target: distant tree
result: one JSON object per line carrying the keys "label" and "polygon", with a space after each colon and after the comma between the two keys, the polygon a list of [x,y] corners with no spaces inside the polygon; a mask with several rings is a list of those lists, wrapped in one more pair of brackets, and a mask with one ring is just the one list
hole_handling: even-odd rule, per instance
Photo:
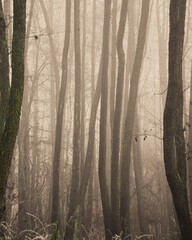
{"label": "distant tree", "polygon": [[127,110],[125,121],[125,125],[123,129],[122,144],[121,168],[120,199],[120,206],[121,228],[123,233],[123,237],[124,237],[130,234],[129,207],[130,202],[129,202],[130,180],[129,182],[130,172],[131,151],[132,137],[136,106],[138,90],[140,74],[142,65],[145,45],[147,33],[147,26],[149,15],[150,0],[143,0],[142,3],[141,16],[140,20],[138,36],[135,56],[133,66],[133,68],[130,79],[130,92],[128,101]]}
{"label": "distant tree", "polygon": [[116,46],[117,36],[117,9],[118,1],[114,0],[113,0],[112,17],[111,23],[112,25],[111,33],[112,37],[111,50],[111,69],[110,90],[110,116],[111,132],[111,136],[112,138],[113,130],[114,110],[115,102],[116,81],[116,72],[117,50]]}
{"label": "distant tree", "polygon": [[88,220],[91,219],[92,203],[92,199],[90,199],[92,194],[93,176],[93,165],[95,165],[95,158],[94,154],[95,148],[95,131],[96,119],[99,102],[101,90],[101,74],[102,58],[101,56],[99,71],[96,89],[94,89],[95,87],[95,51],[96,35],[95,37],[96,31],[96,1],[94,0],[93,7],[94,11],[93,16],[93,22],[92,51],[92,57],[91,82],[91,93],[92,101],[90,118],[89,125],[89,133],[88,138],[87,149],[85,157],[85,161],[83,170],[81,178],[79,193],[79,197],[80,215],[84,207],[85,201],[86,192],[88,184],[89,184],[88,210],[87,214],[88,214],[87,221],[87,225],[91,226],[91,222],[89,221]]}
{"label": "distant tree", "polygon": [[62,67],[62,75],[60,91],[59,97],[58,108],[57,112],[55,141],[54,152],[53,166],[52,193],[52,205],[51,222],[55,222],[60,219],[59,218],[59,183],[60,161],[61,149],[62,137],[63,115],[64,110],[65,100],[68,72],[68,56],[70,40],[71,18],[71,2],[72,1],[68,0],[66,2],[66,11],[65,32],[65,36],[63,52]]}
{"label": "distant tree", "polygon": [[[137,136],[136,134],[136,139],[133,139],[133,162],[135,178],[136,192],[137,196],[137,200],[138,218],[140,231],[140,235],[142,235],[146,233],[146,228],[143,204],[143,197],[142,193],[143,175],[142,162],[141,153],[141,141],[139,137],[137,140]],[[139,125],[138,114],[138,110],[136,110],[135,117],[135,121],[134,126],[135,134],[139,133]]]}
{"label": "distant tree", "polygon": [[59,79],[60,81],[59,72],[59,66],[56,54],[56,50],[54,42],[53,35],[51,33],[51,27],[50,22],[49,15],[46,8],[45,4],[43,0],[39,0],[42,10],[45,20],[46,27],[47,29],[49,42],[50,46],[50,50],[52,61],[53,68],[55,77],[56,95],[56,106],[58,106],[59,94]]}
{"label": "distant tree", "polygon": [[80,185],[79,194],[79,199],[80,209],[84,208],[83,207],[84,202],[89,179],[91,172],[93,161],[94,150],[95,134],[95,128],[97,112],[98,107],[99,103],[100,96],[101,90],[101,67],[102,63],[100,63],[100,67],[97,85],[96,87],[94,96],[91,109],[91,113],[89,125],[89,132],[87,148],[85,161],[84,168],[82,174]]}
{"label": "distant tree", "polygon": [[75,56],[75,89],[74,112],[74,120],[73,143],[73,152],[72,169],[72,173],[70,193],[70,199],[68,217],[68,222],[66,227],[65,236],[65,240],[69,240],[73,238],[73,234],[75,225],[75,221],[77,214],[77,209],[79,198],[78,194],[79,192],[80,170],[80,157],[81,153],[80,148],[80,123],[81,101],[81,62],[80,39],[80,1],[78,0],[74,0],[74,34]]}
{"label": "distant tree", "polygon": [[[167,61],[164,59],[167,58],[167,42],[164,40],[168,38],[168,24],[165,23],[165,18],[166,20],[168,13],[166,12],[166,8],[164,5],[166,4],[161,4],[163,5],[161,9],[161,6],[160,8],[159,1],[157,1],[156,6],[157,25],[158,41],[159,60],[159,67],[160,85],[160,91],[163,93],[164,93],[165,90],[167,85]],[[164,109],[165,102],[165,98],[166,96],[165,94],[162,94],[162,104]],[[161,11],[163,14],[163,19],[161,24],[161,22]]]}
{"label": "distant tree", "polygon": [[192,239],[192,223],[190,217],[188,201],[187,188],[186,154],[185,149],[185,140],[183,126],[183,100],[182,77],[183,46],[184,38],[184,32],[186,8],[186,0],[181,1],[177,0],[171,0],[170,5],[170,11],[169,15],[170,19],[169,50],[169,57],[168,72],[169,76],[168,81],[168,89],[164,115],[164,136],[163,140],[164,148],[164,160],[167,179],[171,190],[174,204],[183,240],[188,240]]}
{"label": "distant tree", "polygon": [[[12,77],[9,101],[6,95],[6,99],[8,103],[7,117],[5,118],[4,125],[5,125],[0,142],[0,219],[2,219],[5,209],[5,194],[8,177],[15,144],[18,131],[20,118],[22,101],[23,97],[24,83],[24,56],[25,38],[26,16],[26,0],[21,1],[19,0],[13,0],[13,12],[14,16],[13,29],[12,52]],[[6,91],[6,94],[8,93],[7,89],[8,83],[9,69],[7,73],[7,65],[4,70],[7,76],[3,80],[3,89],[1,86],[1,91]],[[2,41],[0,44],[6,46],[7,42],[5,36],[5,25],[3,25],[0,34],[1,37],[4,36]],[[1,68],[7,58],[9,57],[5,55],[6,51],[4,48],[5,60],[0,62]],[[1,15],[3,18],[2,7],[2,3],[0,0],[0,7]],[[1,24],[3,23],[1,20]],[[7,53],[8,56],[8,50]]]}
{"label": "distant tree", "polygon": [[81,83],[81,153],[80,172],[80,177],[82,174],[84,165],[85,151],[85,91],[86,77],[85,73],[86,67],[85,69],[86,57],[86,47],[87,35],[86,37],[87,32],[86,25],[87,27],[86,21],[87,23],[87,16],[86,18],[87,8],[87,1],[85,0],[83,2],[83,21],[82,34],[83,32],[82,41],[82,60]]}
{"label": "distant tree", "polygon": [[120,16],[119,27],[117,37],[117,50],[119,63],[118,63],[117,86],[116,93],[116,97],[114,113],[114,117],[112,127],[113,127],[112,138],[112,146],[111,169],[111,221],[112,219],[111,230],[113,234],[120,235],[120,211],[119,184],[119,174],[120,140],[120,133],[121,125],[123,94],[124,79],[125,65],[125,56],[123,46],[124,35],[125,31],[126,21],[128,10],[128,0],[122,0],[121,11]]}
{"label": "distant tree", "polygon": [[110,227],[110,219],[111,221],[110,212],[110,204],[109,195],[106,176],[106,154],[107,146],[106,142],[107,130],[107,119],[108,85],[108,77],[109,55],[109,39],[110,25],[111,5],[112,1],[110,0],[105,0],[104,7],[104,16],[103,33],[102,56],[102,63],[101,86],[101,99],[100,122],[100,134],[99,157],[99,179],[101,194],[103,213],[104,219],[105,233],[106,239],[111,239],[111,235],[109,231]]}

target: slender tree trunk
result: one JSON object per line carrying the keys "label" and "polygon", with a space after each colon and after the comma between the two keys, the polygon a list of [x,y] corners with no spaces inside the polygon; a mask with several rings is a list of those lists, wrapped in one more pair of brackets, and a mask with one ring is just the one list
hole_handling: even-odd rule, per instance
{"label": "slender tree trunk", "polygon": [[183,240],[188,240],[192,239],[192,223],[190,218],[187,193],[187,185],[186,164],[185,141],[183,127],[183,101],[182,78],[182,71],[183,49],[185,20],[186,4],[186,0],[181,1],[177,0],[171,0],[170,5],[170,26],[169,49],[169,76],[167,97],[165,106],[164,117],[164,137],[163,141],[164,145],[164,158],[166,174],[167,178],[172,194],[174,204],[179,223],[181,234]]}
{"label": "slender tree trunk", "polygon": [[[95,139],[93,145],[91,148],[93,149],[93,153],[91,159],[90,157],[90,161],[92,158],[92,163],[91,170],[90,174],[91,174],[89,183],[88,184],[88,196],[87,209],[86,228],[88,232],[91,230],[92,222],[93,201],[93,189],[94,177],[95,167],[94,169],[96,159],[95,152]],[[91,60],[91,104],[93,104],[95,88],[95,55],[96,31],[96,0],[94,0],[93,3],[93,8],[92,29],[92,41]],[[100,82],[101,80],[101,76],[99,80]],[[96,115],[95,117],[95,123],[96,121]],[[99,99],[97,104],[98,105],[99,103]]]}
{"label": "slender tree trunk", "polygon": [[125,56],[123,46],[123,42],[126,23],[127,14],[128,6],[128,1],[126,0],[122,0],[121,12],[120,17],[119,28],[117,38],[117,49],[119,62],[118,71],[117,82],[116,99],[114,115],[113,132],[112,137],[113,135],[112,146],[111,171],[111,217],[112,221],[111,228],[113,235],[119,235],[120,233],[120,219],[119,188],[119,165],[120,143],[120,128],[121,124],[122,106],[122,101],[124,81],[125,61]]}
{"label": "slender tree trunk", "polygon": [[126,55],[127,61],[126,59],[125,76],[124,97],[124,107],[123,111],[122,128],[123,130],[124,126],[127,112],[128,99],[129,93],[129,89],[130,79],[132,71],[134,61],[136,44],[135,34],[135,30],[136,20],[134,16],[135,12],[135,6],[136,4],[134,0],[130,0],[129,2],[128,13],[128,32],[127,51]]}
{"label": "slender tree trunk", "polygon": [[89,232],[91,230],[92,222],[92,218],[93,202],[93,187],[94,171],[94,163],[96,159],[95,160],[95,156],[93,152],[93,157],[92,157],[93,159],[90,178],[88,186],[88,194],[87,199],[88,197],[87,204],[87,208],[86,225],[86,230]]}
{"label": "slender tree trunk", "polygon": [[140,140],[141,139],[137,138],[137,134],[139,131],[139,125],[138,112],[136,112],[135,117],[135,123],[134,125],[136,137],[135,140],[133,137],[133,161],[135,177],[135,181],[137,197],[137,201],[138,217],[139,222],[140,234],[141,235],[145,234],[146,232],[144,217],[144,211],[143,200],[142,191],[143,175],[141,159],[141,145]]}
{"label": "slender tree trunk", "polygon": [[36,216],[37,214],[37,208],[36,203],[37,205],[36,197],[37,199],[36,184],[36,179],[37,171],[40,169],[37,169],[37,158],[39,157],[38,154],[38,101],[37,103],[38,97],[38,90],[35,94],[34,108],[33,123],[33,132],[32,149],[32,158],[31,175],[31,213]]}
{"label": "slender tree trunk", "polygon": [[82,52],[82,79],[81,88],[82,86],[81,93],[81,167],[81,176],[82,174],[84,165],[85,151],[85,86],[86,82],[85,73],[86,48],[86,38],[87,40],[86,33],[87,33],[86,28],[86,21],[87,5],[87,1],[85,0],[83,2],[83,27]]}
{"label": "slender tree trunk", "polygon": [[101,90],[101,67],[102,63],[100,63],[100,68],[99,73],[98,80],[92,105],[91,112],[89,127],[89,133],[87,149],[85,161],[85,167],[84,167],[82,176],[81,181],[79,195],[80,206],[83,206],[85,198],[86,191],[88,184],[89,177],[90,175],[93,158],[94,149],[95,135],[95,127],[97,111],[99,103],[100,96]]}
{"label": "slender tree trunk", "polygon": [[44,16],[47,30],[49,34],[48,35],[50,46],[50,50],[52,58],[52,62],[55,76],[56,88],[56,105],[58,108],[59,92],[59,78],[60,80],[59,73],[59,67],[58,62],[56,56],[55,43],[54,45],[53,37],[51,33],[51,28],[48,14],[46,9],[45,4],[43,0],[39,0]]}
{"label": "slender tree trunk", "polygon": [[68,224],[66,228],[65,236],[65,240],[69,240],[72,239],[74,230],[76,215],[78,210],[78,206],[79,196],[78,197],[79,189],[79,182],[80,176],[79,178],[80,168],[80,152],[81,154],[80,147],[80,123],[81,101],[81,63],[80,40],[80,1],[78,0],[74,0],[74,34],[75,42],[74,40],[75,48],[75,90],[74,113],[74,121],[73,144],[73,151],[72,174],[71,185],[70,196],[70,200],[68,218]]}
{"label": "slender tree trunk", "polygon": [[68,61],[68,56],[70,40],[71,18],[71,1],[67,0],[66,5],[66,11],[65,32],[65,38],[63,51],[62,70],[62,75],[60,92],[59,99],[57,114],[56,127],[55,146],[54,153],[53,167],[52,192],[52,205],[51,222],[55,222],[59,220],[59,183],[60,161],[61,147],[62,137],[63,115],[64,110],[65,98],[66,89],[67,83]]}
{"label": "slender tree trunk", "polygon": [[167,60],[167,47],[166,43],[167,35],[166,27],[167,27],[164,21],[166,19],[165,10],[164,8],[163,11],[163,22],[161,25],[160,16],[160,12],[161,12],[158,0],[156,5],[157,11],[157,15],[156,13],[157,19],[157,24],[158,42],[159,60],[159,68],[160,84],[160,88],[162,96],[162,103],[163,109],[164,109],[166,97],[165,92],[167,85],[167,61],[164,59],[166,58]]}
{"label": "slender tree trunk", "polygon": [[130,82],[130,91],[126,117],[124,130],[123,131],[122,148],[121,181],[121,186],[120,193],[121,197],[120,210],[121,222],[121,226],[123,233],[123,238],[130,234],[129,218],[128,214],[129,204],[129,193],[130,183],[129,179],[131,152],[132,135],[135,113],[138,89],[138,86],[140,74],[143,58],[147,29],[147,25],[149,13],[150,0],[143,0],[142,3],[141,17],[140,22],[136,51]]}
{"label": "slender tree trunk", "polygon": [[[51,132],[50,136],[52,145],[51,146],[51,156],[53,160],[54,158],[54,145],[55,137],[56,119],[56,109],[57,111],[56,104],[55,87],[56,85],[54,77],[53,58],[51,53],[50,56],[50,79],[51,77],[50,86],[50,112],[51,116],[50,118]],[[50,223],[51,221],[51,217],[52,193],[52,170],[53,162],[51,166],[50,164],[49,175],[49,179],[50,185],[49,185],[47,190],[50,197],[49,196],[48,209],[47,213],[48,221],[46,222]],[[50,24],[50,28],[53,29],[54,7],[54,5],[53,0],[49,0],[49,14]]]}
{"label": "slender tree trunk", "polygon": [[24,95],[24,99],[22,109],[22,116],[20,122],[20,127],[18,135],[19,157],[18,178],[18,202],[19,200],[18,207],[18,222],[19,228],[20,230],[29,229],[30,227],[30,219],[28,215],[26,214],[30,212],[30,176],[29,153],[29,112],[27,108],[29,107],[28,100],[28,86],[26,83],[25,88]]}
{"label": "slender tree trunk", "polygon": [[39,122],[38,115],[38,72],[40,45],[40,41],[39,41],[35,44],[34,49],[35,54],[34,58],[34,62],[35,68],[33,84],[34,88],[34,91],[31,91],[31,95],[35,95],[32,97],[34,100],[34,106],[33,113],[34,111],[33,118],[33,131],[32,150],[32,155],[31,174],[31,213],[36,216],[38,217],[39,215],[37,211],[37,198],[39,197],[37,191],[38,175],[40,176],[39,170],[40,172],[40,170],[37,165],[37,162],[39,162],[39,158],[38,139],[38,120]]}
{"label": "slender tree trunk", "polygon": [[113,0],[112,17],[112,48],[111,71],[111,80],[110,97],[110,113],[111,131],[111,140],[112,138],[113,130],[114,116],[115,98],[116,80],[116,52],[117,48],[116,50],[117,32],[117,0]]}
{"label": "slender tree trunk", "polygon": [[108,88],[108,76],[109,54],[109,38],[110,26],[111,4],[111,0],[105,0],[104,15],[103,37],[102,54],[102,73],[101,77],[102,81],[101,84],[101,100],[100,123],[100,133],[99,156],[99,179],[101,194],[103,213],[105,229],[105,235],[106,239],[111,239],[111,235],[109,231],[110,229],[110,204],[106,175],[106,143],[107,125],[106,127],[107,122],[107,118]]}
{"label": "slender tree trunk", "polygon": [[189,190],[190,202],[189,200],[190,206],[190,210],[192,210],[192,60],[191,63],[191,84],[190,93],[189,110],[189,124],[188,122],[189,129],[189,133],[187,149],[187,156],[188,170],[189,186]]}
{"label": "slender tree trunk", "polygon": [[[18,179],[18,202],[19,200],[18,207],[18,224],[20,230],[29,229],[30,227],[30,217],[26,214],[31,212],[30,206],[31,206],[30,202],[31,198],[30,183],[30,171],[29,140],[29,118],[31,107],[29,95],[28,73],[28,69],[27,56],[29,45],[29,38],[25,43],[25,54],[24,52],[25,60],[25,86],[22,107],[22,113],[20,121],[20,125],[18,135],[19,158]],[[29,16],[29,20],[27,25],[26,34],[28,36],[30,32],[32,23],[32,19],[34,6],[34,1],[35,0],[31,1]],[[36,78],[33,80],[36,81]]]}

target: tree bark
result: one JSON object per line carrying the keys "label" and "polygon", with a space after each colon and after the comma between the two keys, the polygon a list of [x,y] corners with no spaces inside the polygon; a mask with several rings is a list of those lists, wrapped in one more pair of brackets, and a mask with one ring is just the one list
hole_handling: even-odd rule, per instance
{"label": "tree bark", "polygon": [[164,160],[167,179],[171,190],[174,204],[180,227],[182,239],[187,240],[192,239],[192,223],[190,218],[187,193],[186,157],[185,148],[185,141],[183,127],[183,100],[182,77],[183,44],[184,40],[185,12],[186,14],[186,0],[181,1],[177,0],[171,0],[170,5],[170,25],[169,48],[169,63],[168,67],[169,71],[168,88],[164,114],[164,136],[163,140],[164,148]]}
{"label": "tree bark", "polygon": [[127,14],[128,6],[128,0],[122,0],[120,19],[118,32],[117,39],[117,50],[119,63],[118,70],[117,82],[116,99],[114,115],[113,129],[112,140],[112,146],[111,169],[111,230],[114,235],[120,235],[120,206],[119,201],[120,203],[119,192],[119,165],[120,143],[120,132],[122,109],[122,101],[124,81],[125,61],[125,56],[123,46],[123,42],[125,30]]}
{"label": "tree bark", "polygon": [[189,200],[190,206],[190,210],[192,210],[192,60],[191,63],[191,84],[190,93],[189,110],[189,124],[188,122],[189,129],[189,133],[187,149],[187,156],[188,170],[189,186],[189,196],[190,196]]}
{"label": "tree bark", "polygon": [[2,6],[2,2],[0,0],[0,139],[1,139],[4,129],[8,111],[9,95],[9,88],[10,90],[9,81],[9,57],[7,40],[6,33],[6,27],[5,23],[3,10]]}
{"label": "tree bark", "polygon": [[5,193],[9,171],[10,169],[12,157],[19,126],[20,117],[24,86],[24,58],[25,36],[26,14],[26,0],[21,1],[17,0],[14,0],[14,6],[13,4],[14,14],[13,32],[12,49],[12,80],[10,94],[9,103],[9,107],[7,119],[2,137],[0,143],[0,173],[1,171],[0,178],[0,219],[2,218],[5,208]]}
{"label": "tree bark", "polygon": [[[24,54],[25,58],[24,62],[25,66],[25,77],[24,84],[25,86],[22,107],[22,112],[18,134],[18,144],[19,156],[18,179],[18,202],[19,200],[18,207],[18,225],[20,230],[29,229],[30,227],[30,219],[26,212],[31,213],[30,204],[31,197],[30,184],[30,174],[29,143],[29,118],[31,107],[29,95],[29,87],[28,80],[29,82],[28,73],[28,69],[27,56],[29,45],[29,38],[25,42],[25,50]],[[30,36],[29,35],[31,29],[34,4],[34,0],[31,3],[30,8],[29,19],[26,30],[26,36]],[[33,82],[36,82],[36,78],[34,78]],[[36,69],[37,72],[37,66]],[[38,52],[37,55],[38,57]]]}
{"label": "tree bark", "polygon": [[75,42],[74,40],[75,48],[75,90],[74,113],[74,121],[73,144],[73,153],[72,172],[72,176],[70,194],[70,200],[68,218],[68,223],[66,229],[65,236],[64,240],[69,240],[73,238],[74,229],[76,216],[78,209],[78,203],[79,199],[78,192],[79,194],[80,166],[80,152],[81,154],[80,147],[80,123],[81,101],[81,63],[80,40],[80,1],[78,0],[74,0],[74,34]]}

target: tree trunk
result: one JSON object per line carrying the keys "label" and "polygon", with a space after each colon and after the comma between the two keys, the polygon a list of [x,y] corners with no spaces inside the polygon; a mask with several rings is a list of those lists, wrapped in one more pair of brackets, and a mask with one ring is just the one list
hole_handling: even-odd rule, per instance
{"label": "tree trunk", "polygon": [[59,73],[59,67],[58,62],[56,56],[55,43],[54,45],[53,37],[51,33],[51,28],[49,20],[49,17],[46,9],[45,4],[43,0],[39,0],[42,10],[45,20],[47,31],[49,33],[48,35],[50,46],[50,50],[52,58],[52,62],[55,76],[56,88],[56,105],[58,108],[59,88],[59,78],[60,80]]}
{"label": "tree trunk", "polygon": [[174,204],[179,223],[181,234],[183,240],[188,240],[192,239],[192,223],[190,218],[187,193],[186,172],[186,164],[185,141],[183,127],[183,101],[182,78],[182,68],[183,52],[184,32],[185,19],[186,5],[186,0],[181,1],[177,0],[171,0],[170,5],[170,25],[169,48],[169,74],[167,98],[166,101],[164,115],[164,137],[163,141],[164,145],[164,160],[167,179],[171,190]]}
{"label": "tree trunk", "polygon": [[103,34],[102,57],[102,71],[101,78],[102,82],[101,83],[101,100],[100,123],[100,133],[99,156],[99,179],[101,194],[103,213],[105,229],[105,235],[106,239],[111,239],[111,235],[109,231],[110,227],[110,205],[108,189],[107,185],[106,172],[106,143],[107,125],[106,127],[107,122],[107,118],[108,88],[108,76],[109,54],[109,38],[110,26],[111,4],[111,0],[105,0],[104,19]]}
{"label": "tree trunk", "polygon": [[116,35],[117,29],[117,1],[115,0],[113,0],[112,17],[112,44],[111,49],[112,47],[111,66],[111,78],[110,95],[110,114],[111,132],[111,138],[112,140],[113,128],[114,116],[115,98],[116,80],[116,50],[117,33]]}
{"label": "tree trunk", "polygon": [[4,129],[8,111],[9,95],[9,87],[10,89],[9,82],[9,57],[7,41],[6,32],[6,27],[5,23],[3,10],[2,6],[2,2],[0,0],[0,139],[1,139]]}
{"label": "tree trunk", "polygon": [[135,13],[136,15],[135,6],[136,4],[134,0],[132,0],[129,2],[128,13],[128,32],[127,51],[126,55],[127,61],[126,59],[126,64],[125,71],[126,69],[125,76],[124,97],[124,107],[123,111],[122,128],[123,130],[124,126],[127,112],[128,99],[129,93],[129,89],[130,79],[132,71],[134,61],[136,44],[135,30],[136,24]]}
{"label": "tree trunk", "polygon": [[188,170],[189,186],[189,191],[190,201],[189,199],[190,206],[190,210],[192,210],[192,60],[191,63],[191,84],[190,93],[189,110],[189,124],[188,122],[189,129],[189,133],[187,149],[187,156]]}
{"label": "tree trunk", "polygon": [[62,136],[63,116],[65,101],[65,96],[67,83],[68,61],[68,56],[70,40],[71,18],[71,2],[72,1],[68,0],[66,2],[66,11],[65,32],[65,36],[63,52],[62,69],[62,75],[60,92],[58,106],[57,114],[56,127],[55,145],[54,154],[53,166],[52,191],[52,205],[51,222],[53,223],[59,220],[59,183],[60,161],[61,148]]}
{"label": "tree trunk", "polygon": [[[56,95],[55,87],[56,85],[54,77],[54,71],[53,62],[54,62],[51,52],[49,58],[50,64],[50,79],[51,77],[50,86],[50,113],[51,117],[50,119],[51,131],[50,136],[52,145],[51,148],[51,155],[52,161],[54,158],[54,145],[55,137],[56,119],[56,109],[57,111],[56,102]],[[47,210],[48,223],[52,222],[51,221],[51,214],[52,208],[51,210],[52,200],[52,172],[53,160],[51,165],[50,163],[49,172],[49,179],[50,185],[49,185],[47,190],[49,193],[48,212]],[[49,0],[49,13],[50,25],[50,29],[53,29],[54,8],[54,5],[53,0]]]}
{"label": "tree trunk", "polygon": [[119,165],[120,143],[120,128],[121,124],[122,106],[122,101],[124,81],[125,61],[125,56],[123,46],[123,42],[126,22],[128,6],[128,0],[122,0],[121,13],[120,17],[119,28],[117,38],[117,49],[119,62],[118,71],[117,82],[116,99],[114,115],[113,131],[112,138],[112,147],[111,170],[111,230],[114,235],[120,235],[120,220],[119,187]]}
{"label": "tree trunk", "polygon": [[140,235],[142,235],[146,233],[145,223],[144,218],[144,213],[143,200],[142,191],[143,175],[141,159],[141,145],[140,140],[141,139],[137,138],[137,133],[139,133],[139,125],[138,112],[136,112],[135,117],[135,121],[134,126],[136,137],[133,137],[133,163],[135,176],[135,180],[137,199],[138,218],[139,221]]}
{"label": "tree trunk", "polygon": [[[22,110],[18,135],[19,160],[18,175],[18,202],[19,200],[18,207],[18,225],[20,230],[29,229],[30,227],[30,219],[26,212],[31,213],[30,204],[31,197],[30,184],[30,173],[29,144],[29,118],[31,107],[29,95],[29,87],[28,69],[27,56],[29,45],[29,39],[27,39],[25,43],[25,51],[24,55],[25,57],[24,61],[25,67],[25,78],[24,82],[25,86],[22,107],[21,112]],[[31,29],[34,4],[34,0],[32,0],[30,8],[29,19],[26,30],[26,34],[28,37]],[[36,78],[34,78],[34,82],[36,82]],[[36,69],[37,72],[37,66]]]}
{"label": "tree trunk", "polygon": [[84,166],[85,150],[85,88],[86,84],[85,71],[86,50],[86,29],[86,19],[87,5],[87,1],[85,0],[83,2],[83,27],[82,52],[82,79],[81,88],[82,86],[81,93],[81,167],[80,165],[81,171],[81,177],[82,175],[83,170]]}
{"label": "tree trunk", "polygon": [[[162,108],[164,109],[166,97],[165,92],[167,85],[167,61],[164,59],[167,59],[167,48],[166,39],[168,38],[167,34],[167,30],[168,26],[166,26],[165,22],[164,22],[167,16],[166,14],[165,16],[165,9],[163,9],[163,20],[162,25],[160,19],[161,9],[159,5],[159,3],[157,0],[157,6],[156,4],[157,12],[156,14],[157,18],[157,24],[158,42],[159,60],[159,69],[160,85],[160,89],[162,96]],[[165,8],[165,6],[162,7]]]}
{"label": "tree trunk", "polygon": [[130,82],[130,91],[126,117],[124,131],[123,129],[122,150],[121,178],[120,193],[121,201],[120,205],[121,225],[123,236],[124,237],[130,234],[130,230],[128,218],[129,218],[128,214],[129,206],[129,190],[130,186],[129,179],[130,166],[131,152],[132,134],[135,114],[135,113],[138,89],[138,86],[140,74],[143,58],[147,29],[147,25],[149,13],[150,0],[143,0],[142,3],[141,17],[140,22],[136,51]]}
{"label": "tree trunk", "polygon": [[70,200],[68,218],[68,223],[66,229],[65,236],[65,240],[71,240],[73,237],[76,216],[78,209],[78,205],[79,195],[78,197],[79,189],[79,182],[80,176],[79,178],[80,168],[80,152],[81,154],[80,147],[80,123],[81,101],[81,64],[80,41],[80,1],[78,0],[74,0],[74,34],[75,42],[74,40],[75,48],[75,90],[74,113],[74,121],[73,144],[73,153],[72,172],[72,176],[70,194]]}
{"label": "tree trunk", "polygon": [[6,124],[5,122],[5,127],[0,143],[0,170],[1,174],[0,175],[0,219],[2,218],[5,207],[5,193],[9,171],[10,169],[13,152],[18,131],[21,109],[23,95],[24,83],[24,58],[25,36],[26,14],[26,1],[14,0],[14,7],[13,5],[14,13],[13,33],[12,48],[12,81],[10,93],[8,114]]}
{"label": "tree trunk", "polygon": [[93,161],[94,148],[95,136],[95,127],[97,111],[99,103],[100,96],[101,90],[101,72],[102,58],[101,60],[99,72],[98,80],[92,105],[91,112],[89,127],[89,133],[87,149],[84,167],[82,176],[81,181],[79,193],[79,199],[80,207],[82,208],[84,203],[86,191],[88,185],[88,181],[90,176],[92,163]]}
{"label": "tree trunk", "polygon": [[[22,127],[19,131],[18,136],[19,157],[18,176],[18,225],[20,230],[30,229],[30,217],[26,214],[31,212],[30,209],[30,199],[31,201],[30,192],[30,175],[29,154],[29,117],[27,113],[26,108],[28,105],[28,99],[24,98],[22,110],[22,117],[20,122]],[[26,84],[25,87],[25,97],[29,98],[27,93],[26,95]]]}

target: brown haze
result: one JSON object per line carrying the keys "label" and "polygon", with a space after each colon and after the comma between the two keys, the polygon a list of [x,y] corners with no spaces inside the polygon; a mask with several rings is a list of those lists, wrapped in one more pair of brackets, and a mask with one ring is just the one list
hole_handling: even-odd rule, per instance
{"label": "brown haze", "polygon": [[192,240],[192,84],[192,0],[187,0],[50,0],[0,0],[0,239],[30,240],[35,239],[65,240],[88,239],[92,240],[115,239]]}

